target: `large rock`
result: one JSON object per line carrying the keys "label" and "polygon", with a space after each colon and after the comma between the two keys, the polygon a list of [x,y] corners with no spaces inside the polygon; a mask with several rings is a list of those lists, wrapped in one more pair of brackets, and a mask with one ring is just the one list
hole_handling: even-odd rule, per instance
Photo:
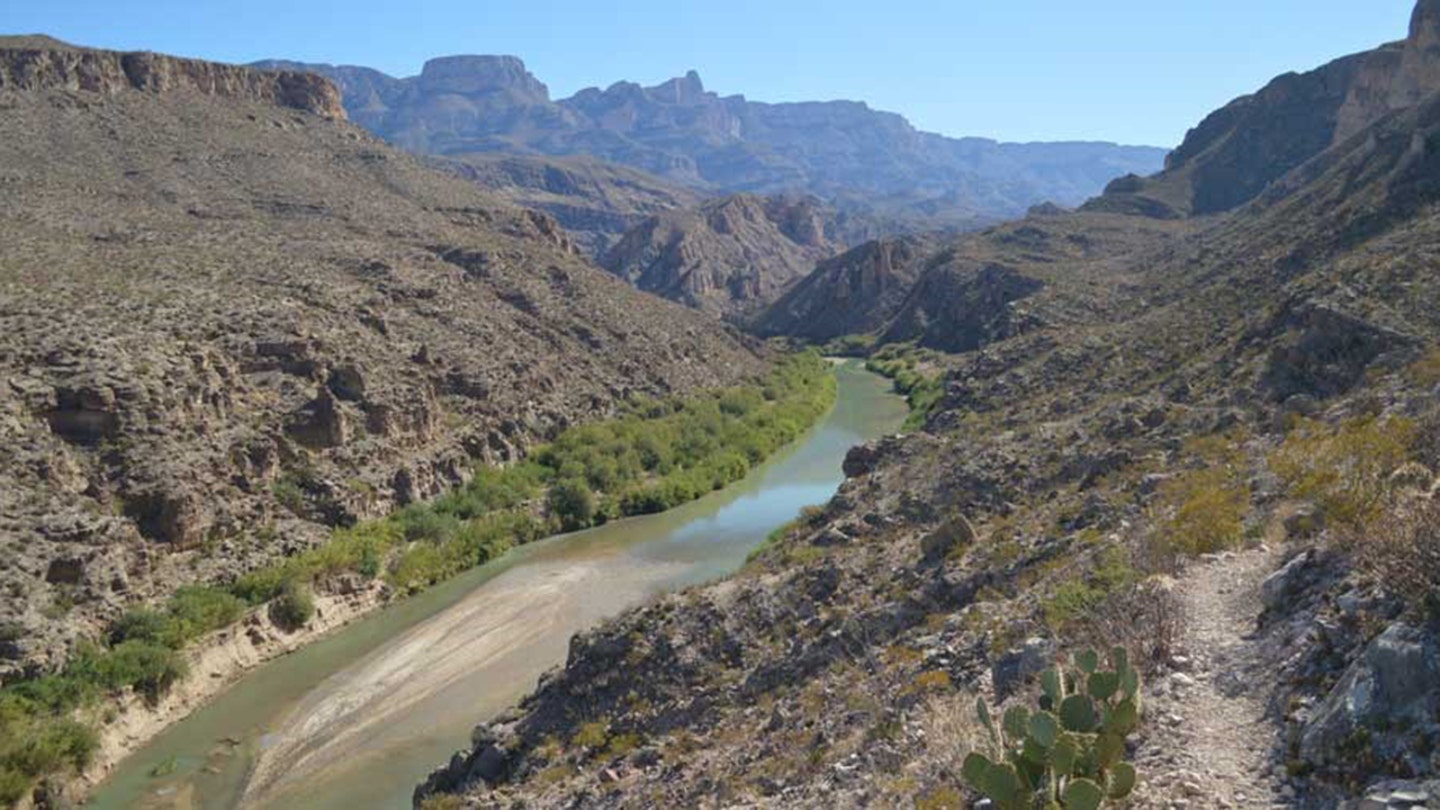
{"label": "large rock", "polygon": [[1370,750],[1383,762],[1408,755],[1418,735],[1437,731],[1437,712],[1440,708],[1440,648],[1434,635],[1403,623],[1395,623],[1374,640],[1354,662],[1302,730],[1299,750],[1303,761],[1320,768],[1347,766],[1346,758],[1355,758],[1357,745]]}
{"label": "large rock", "polygon": [[1317,571],[1315,552],[1311,549],[1297,555],[1263,581],[1261,587],[1261,597],[1266,613],[1283,612],[1290,604],[1291,600],[1300,595],[1308,586],[1314,582]]}

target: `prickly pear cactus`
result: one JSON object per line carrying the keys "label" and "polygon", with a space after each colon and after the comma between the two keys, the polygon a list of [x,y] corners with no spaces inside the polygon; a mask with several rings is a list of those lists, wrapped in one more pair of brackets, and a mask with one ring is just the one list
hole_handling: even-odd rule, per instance
{"label": "prickly pear cactus", "polygon": [[1032,808],[1093,810],[1128,797],[1136,785],[1136,768],[1123,760],[1127,736],[1137,728],[1141,715],[1141,676],[1130,665],[1126,649],[1116,646],[1108,656],[1108,668],[1103,668],[1101,655],[1091,649],[1073,655],[1073,668],[1055,667],[1041,674],[1042,693],[1038,712],[1022,707],[1011,708],[997,721],[982,698],[976,702],[979,718],[991,739],[992,751],[971,753],[963,763],[962,774],[967,783],[992,801],[998,810],[1028,810]]}

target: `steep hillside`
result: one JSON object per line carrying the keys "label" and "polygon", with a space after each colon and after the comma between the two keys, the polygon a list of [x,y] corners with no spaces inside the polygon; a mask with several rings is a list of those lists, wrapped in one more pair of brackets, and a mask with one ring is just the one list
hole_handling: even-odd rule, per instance
{"label": "steep hillside", "polygon": [[334,87],[313,75],[264,72],[154,55],[92,51],[29,38],[0,44],[0,331],[0,583],[0,678],[53,666],[75,638],[92,636],[130,602],[169,593],[183,583],[223,579],[324,539],[327,529],[436,494],[469,476],[476,461],[506,462],[561,426],[606,415],[631,394],[683,391],[735,381],[765,368],[753,349],[718,324],[636,291],[580,258],[552,218],[510,206],[461,179],[428,168],[345,120]]}
{"label": "steep hillside", "polygon": [[915,130],[903,117],[850,101],[768,104],[708,92],[694,71],[651,88],[621,81],[605,89],[588,88],[567,99],[551,101],[547,88],[511,56],[457,56],[430,60],[418,76],[398,80],[363,68],[270,61],[256,64],[261,67],[312,70],[336,80],[354,119],[393,143],[415,151],[437,154],[496,152],[550,155],[588,155],[634,167],[682,184],[728,192],[816,194],[842,206],[852,202],[868,214],[947,227],[971,225],[1022,214],[1029,205],[1048,200],[1074,205],[1098,193],[1109,179],[1129,173],[1147,174],[1161,167],[1162,149],[1098,143],[1006,144],[979,138],[954,139]]}
{"label": "steep hillside", "polygon": [[[595,807],[730,805],[789,807],[960,806],[979,799],[965,753],[993,749],[973,710],[977,694],[1001,709],[1035,705],[1038,674],[1067,651],[1122,643],[1144,675],[1142,725],[1114,750],[1139,768],[1134,806],[1422,806],[1436,796],[1440,663],[1436,592],[1440,339],[1440,166],[1440,95],[1419,103],[1391,111],[1283,177],[1256,184],[1267,192],[1225,215],[1186,223],[1083,211],[1028,220],[962,239],[916,282],[912,311],[947,314],[946,329],[898,334],[949,348],[942,397],[922,431],[857,448],[844,465],[849,479],[823,512],[804,516],[765,546],[740,576],[668,598],[576,639],[567,662],[519,708],[475,729],[472,748],[435,773],[416,797],[459,792],[480,806]],[[1067,728],[1096,727],[1065,709]]]}
{"label": "steep hillside", "polygon": [[666,182],[647,173],[587,157],[540,157],[492,153],[450,156],[447,160],[461,175],[519,206],[543,211],[553,216],[586,254],[599,260],[625,233],[652,216],[671,210],[698,207],[702,196],[693,189]]}
{"label": "steep hillside", "polygon": [[653,216],[626,233],[601,260],[602,266],[641,289],[710,312],[728,315],[744,314],[774,300],[787,285],[810,272],[817,262],[834,254],[841,247],[840,218],[813,198],[737,195],[709,201],[697,208],[667,212]]}
{"label": "steep hillside", "polygon": [[1086,206],[1099,210],[1121,210],[1155,216],[1204,215],[1230,210],[1254,198],[1270,183],[1320,153],[1349,139],[1389,112],[1414,105],[1440,80],[1440,3],[1427,0],[1416,5],[1407,39],[1371,51],[1348,56],[1306,73],[1281,75],[1255,94],[1244,96],[1215,112],[1188,133],[1183,143],[1167,157],[1165,170],[1152,178],[1127,177],[1114,182],[1102,197]]}
{"label": "steep hillside", "polygon": [[935,251],[937,239],[914,236],[881,239],[867,242],[820,264],[756,318],[751,330],[761,335],[795,337],[818,343],[844,336],[874,333],[887,325],[905,299],[926,262]]}

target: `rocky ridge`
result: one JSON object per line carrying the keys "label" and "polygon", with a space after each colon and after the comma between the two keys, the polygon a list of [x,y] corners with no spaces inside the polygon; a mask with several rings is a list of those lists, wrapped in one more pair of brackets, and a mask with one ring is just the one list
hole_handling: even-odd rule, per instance
{"label": "rocky ridge", "polygon": [[562,426],[605,416],[632,394],[680,392],[733,382],[765,368],[756,348],[719,324],[635,290],[585,261],[553,218],[516,208],[384,144],[331,109],[336,90],[323,79],[159,57],[73,49],[29,38],[0,45],[0,197],[0,326],[7,336],[0,354],[0,678],[54,669],[74,640],[93,636],[128,606],[163,597],[184,583],[219,581],[324,540],[331,525],[345,525],[433,495],[467,478],[477,462],[504,463]]}
{"label": "rocky ridge", "polygon": [[301,71],[261,72],[246,68],[146,52],[123,53],[75,47],[47,37],[0,37],[0,48],[6,52],[0,63],[0,91],[38,91],[60,89],[110,95],[135,90],[164,94],[190,92],[240,101],[267,103],[341,120],[347,117],[337,87],[314,74]]}
{"label": "rocky ridge", "polygon": [[1308,72],[1282,75],[1253,95],[1242,96],[1209,116],[1188,133],[1183,143],[1166,158],[1165,170],[1152,178],[1126,177],[1114,181],[1103,196],[1086,206],[1098,210],[1121,210],[1163,217],[1212,214],[1233,209],[1256,197],[1267,185],[1331,147],[1339,145],[1393,111],[1413,106],[1430,93],[1440,79],[1440,4],[1427,0],[1416,5],[1407,39],[1340,59]]}
{"label": "rocky ridge", "polygon": [[450,156],[443,164],[460,175],[522,207],[543,211],[556,219],[586,255],[599,260],[627,233],[651,217],[673,210],[697,208],[703,197],[693,189],[667,182],[644,172],[582,156],[557,158],[493,153]]}
{"label": "rocky ridge", "polygon": [[1148,173],[1160,167],[1162,149],[1098,143],[1005,144],[979,138],[954,139],[915,130],[903,117],[849,101],[767,104],[709,92],[695,71],[650,88],[622,80],[605,89],[588,88],[567,99],[551,100],[547,88],[512,56],[459,56],[430,60],[417,77],[393,78],[367,68],[273,61],[255,63],[260,67],[313,71],[337,81],[353,118],[391,142],[413,151],[445,155],[481,152],[549,155],[589,155],[649,172],[671,181],[722,193],[804,193],[817,195],[845,210],[926,228],[967,228],[1023,213],[1029,205],[1047,200],[1076,205],[1098,192],[1109,179],[1128,173]]}
{"label": "rocky ridge", "polygon": [[820,343],[844,336],[878,332],[887,324],[904,301],[934,250],[938,240],[932,237],[913,236],[872,240],[823,262],[757,317],[751,327],[757,334],[789,336]]}

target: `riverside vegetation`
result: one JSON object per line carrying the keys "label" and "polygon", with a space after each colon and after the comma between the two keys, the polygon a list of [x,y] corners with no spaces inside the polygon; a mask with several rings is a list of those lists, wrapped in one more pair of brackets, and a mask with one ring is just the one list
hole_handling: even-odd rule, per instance
{"label": "riverside vegetation", "polygon": [[312,587],[335,576],[383,577],[398,595],[414,592],[499,556],[510,548],[559,531],[574,531],[622,517],[660,512],[726,486],[801,434],[835,403],[835,380],[821,356],[810,352],[784,358],[762,381],[692,397],[636,398],[618,419],[570,428],[517,464],[505,468],[479,467],[468,484],[433,501],[406,506],[385,518],[335,530],[329,543],[251,572],[226,585],[181,587],[163,606],[132,609],[112,626],[106,638],[83,645],[61,673],[15,683],[0,691],[0,801],[11,804],[27,794],[35,780],[85,766],[99,744],[94,724],[105,721],[105,697],[132,690],[154,701],[186,674],[183,647],[202,636],[238,621],[250,608],[266,605],[277,624],[291,629],[305,625],[313,615]]}

